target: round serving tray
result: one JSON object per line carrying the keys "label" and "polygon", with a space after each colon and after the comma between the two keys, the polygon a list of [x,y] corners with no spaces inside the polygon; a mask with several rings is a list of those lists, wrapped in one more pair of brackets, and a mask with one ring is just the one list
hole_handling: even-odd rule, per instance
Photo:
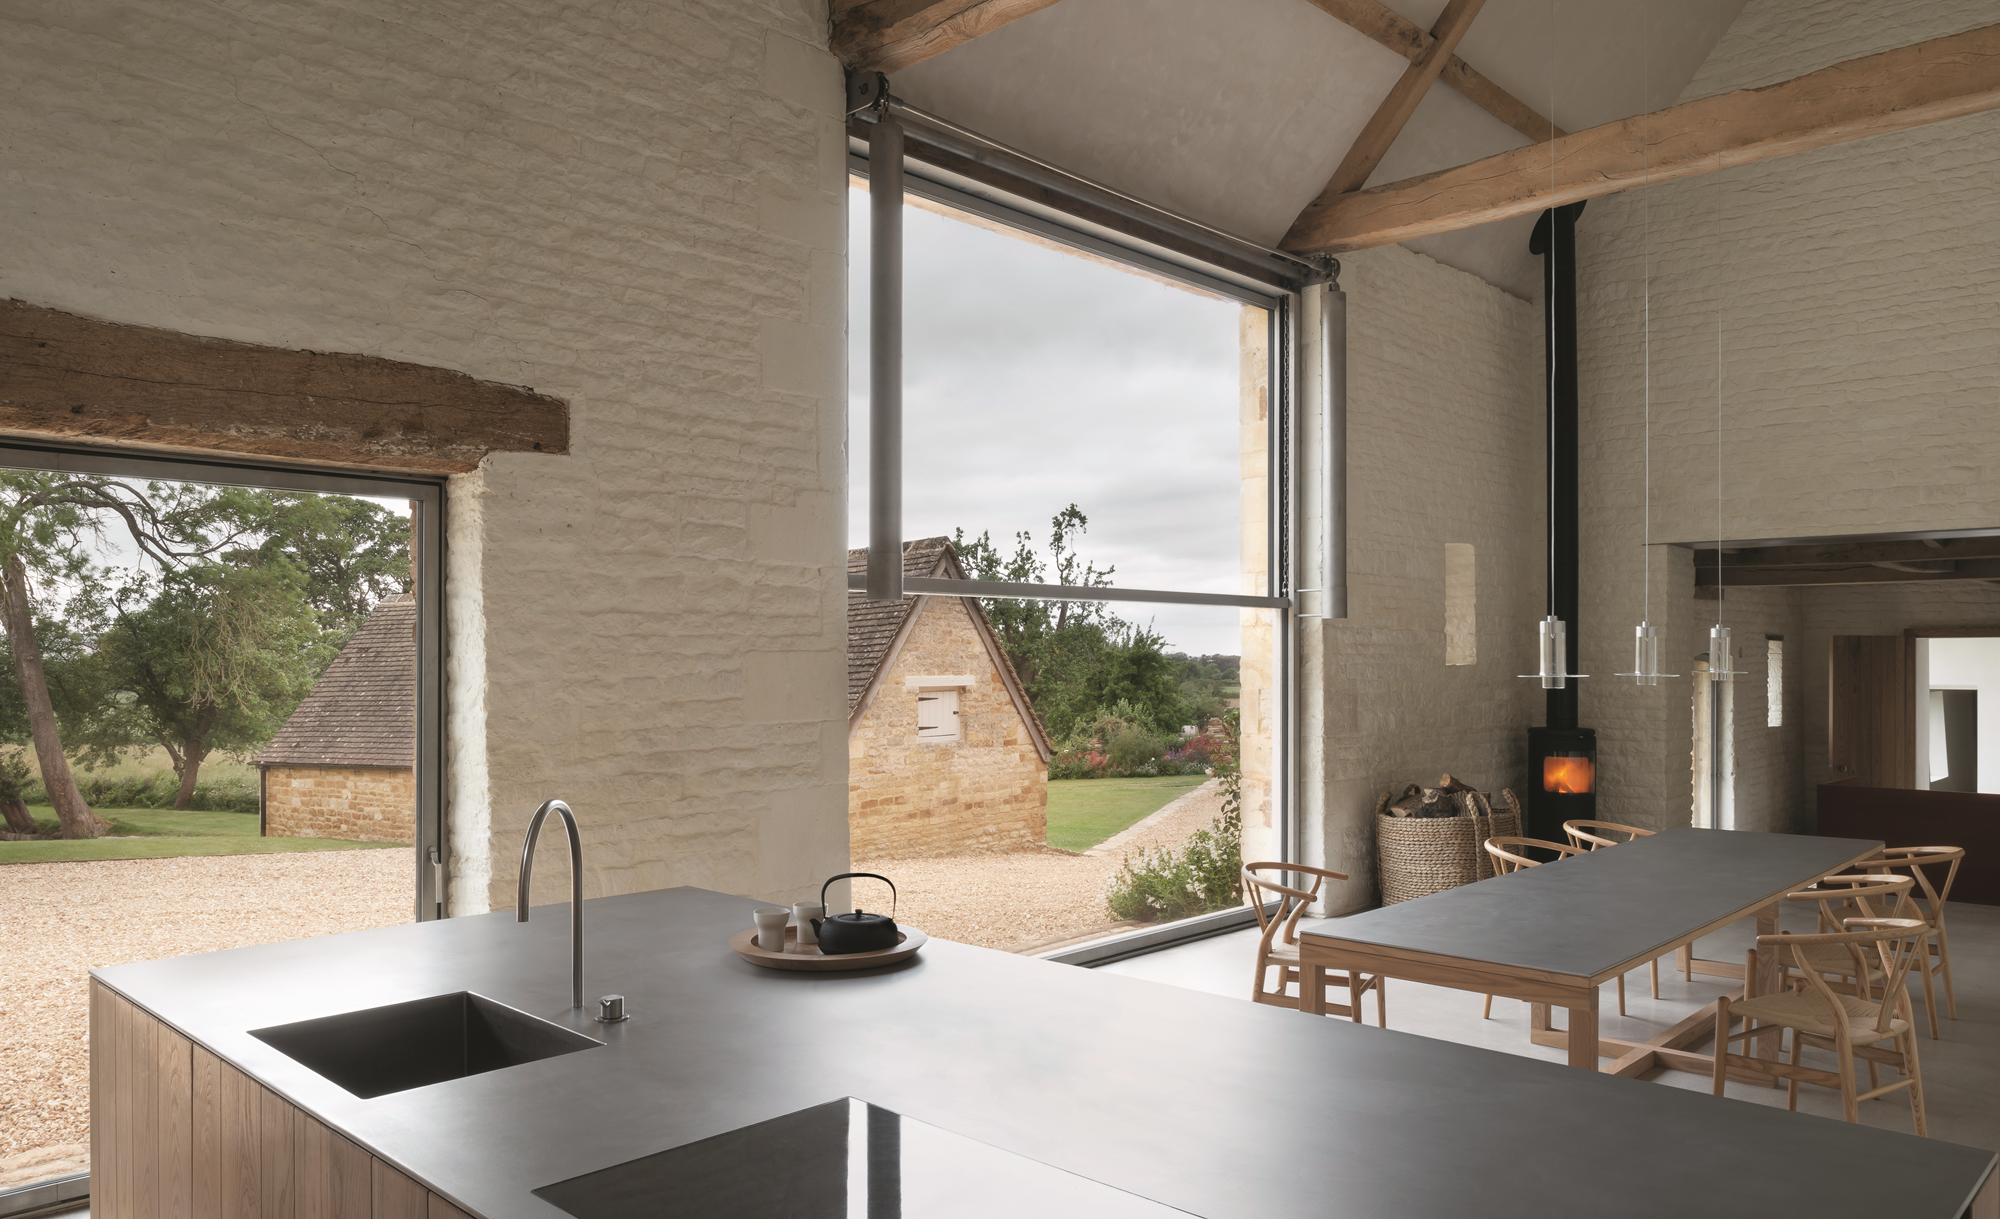
{"label": "round serving tray", "polygon": [[757,945],[755,928],[745,929],[731,938],[729,946],[746,961],[764,968],[803,971],[848,971],[878,967],[899,962],[914,956],[927,940],[926,934],[912,928],[899,928],[899,943],[896,947],[855,954],[823,955],[816,945],[800,945],[797,941],[797,927],[788,925],[783,952],[773,951]]}

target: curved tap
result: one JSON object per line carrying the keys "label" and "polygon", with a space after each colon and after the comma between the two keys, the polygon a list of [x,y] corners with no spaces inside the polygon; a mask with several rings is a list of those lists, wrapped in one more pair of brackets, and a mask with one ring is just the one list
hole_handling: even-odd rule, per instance
{"label": "curved tap", "polygon": [[516,909],[518,923],[528,923],[530,914],[529,902],[535,847],[544,820],[551,811],[558,812],[566,827],[570,851],[572,882],[572,1008],[583,1008],[584,968],[582,856],[577,822],[570,807],[559,798],[543,802],[532,817],[524,844],[519,874]]}

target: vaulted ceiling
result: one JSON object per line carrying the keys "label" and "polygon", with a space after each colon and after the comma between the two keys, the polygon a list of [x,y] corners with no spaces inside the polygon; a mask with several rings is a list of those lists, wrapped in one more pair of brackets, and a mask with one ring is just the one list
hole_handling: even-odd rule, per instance
{"label": "vaulted ceiling", "polygon": [[[1369,0],[1061,0],[891,75],[892,90],[905,100],[1108,185],[1256,241],[1274,246],[1324,187],[1412,60],[1333,15],[1377,8]],[[1513,100],[1571,132],[1673,104],[1746,0],[1485,0],[1455,49],[1459,59]],[[1374,186],[1452,167],[1534,142],[1451,86],[1451,73],[1428,90],[1365,182]],[[1541,273],[1526,249],[1532,215],[1407,241],[1407,246],[1523,297],[1535,294]],[[1446,0],[1390,0],[1387,7],[1424,31],[1437,24]]]}

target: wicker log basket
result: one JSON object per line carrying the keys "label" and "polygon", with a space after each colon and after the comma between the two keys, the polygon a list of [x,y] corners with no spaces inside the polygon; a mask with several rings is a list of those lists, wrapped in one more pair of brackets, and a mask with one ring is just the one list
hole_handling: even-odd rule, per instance
{"label": "wicker log basket", "polygon": [[1500,793],[1506,809],[1495,812],[1488,797],[1445,775],[1435,789],[1410,784],[1399,798],[1385,791],[1376,804],[1377,860],[1383,905],[1394,904],[1479,880],[1494,874],[1492,862],[1481,844],[1489,837],[1519,835],[1523,824],[1519,801],[1509,789]]}

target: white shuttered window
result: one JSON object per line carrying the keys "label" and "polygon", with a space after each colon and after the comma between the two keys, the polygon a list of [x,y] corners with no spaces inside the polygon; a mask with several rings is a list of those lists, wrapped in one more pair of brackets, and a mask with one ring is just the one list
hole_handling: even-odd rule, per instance
{"label": "white shuttered window", "polygon": [[956,741],[959,737],[959,691],[955,689],[918,691],[918,736],[919,740]]}

